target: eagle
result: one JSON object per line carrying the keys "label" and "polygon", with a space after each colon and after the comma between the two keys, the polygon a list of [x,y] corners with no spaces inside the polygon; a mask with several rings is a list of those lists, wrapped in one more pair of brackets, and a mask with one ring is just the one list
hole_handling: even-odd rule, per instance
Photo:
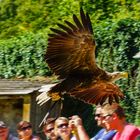
{"label": "eagle", "polygon": [[102,104],[106,101],[111,104],[115,101],[115,102],[119,102],[119,100],[124,98],[124,95],[119,88],[114,82],[119,79],[127,76],[127,72],[113,72],[111,73],[104,70],[97,65],[95,55],[96,44],[93,33],[91,21],[88,13],[84,13],[83,9],[80,7],[80,19],[73,13],[73,23],[65,19],[64,24],[57,23],[58,28],[50,28],[53,33],[49,34],[47,51],[45,55],[46,61],[51,70],[58,76],[59,82],[50,89],[47,94],[54,102],[62,98],[65,93],[70,95],[70,96],[89,104]]}

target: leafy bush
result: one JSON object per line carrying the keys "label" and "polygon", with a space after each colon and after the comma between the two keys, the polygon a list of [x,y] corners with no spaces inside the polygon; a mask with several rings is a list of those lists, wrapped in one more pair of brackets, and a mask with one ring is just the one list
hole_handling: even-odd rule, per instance
{"label": "leafy bush", "polygon": [[31,33],[27,32],[27,33],[19,37],[11,38],[13,39],[4,40],[0,41],[0,77],[8,78],[13,77],[31,77],[37,75],[49,75],[50,73],[50,72],[44,59],[44,53],[46,52],[47,40],[47,36],[44,35],[40,33],[36,34]]}

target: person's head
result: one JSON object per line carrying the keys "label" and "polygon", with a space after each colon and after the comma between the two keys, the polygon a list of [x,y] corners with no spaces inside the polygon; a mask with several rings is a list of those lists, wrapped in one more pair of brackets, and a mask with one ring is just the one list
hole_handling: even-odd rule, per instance
{"label": "person's head", "polygon": [[96,105],[95,116],[95,120],[97,121],[97,125],[102,127],[106,127],[105,126],[103,122],[103,119],[101,111],[101,106],[99,104],[97,107]]}
{"label": "person's head", "polygon": [[102,106],[102,110],[101,110],[102,112],[103,122],[108,130],[117,129],[117,127],[121,124],[125,123],[125,114],[123,109],[120,105],[116,103],[112,103],[111,105],[109,104],[105,104],[107,105]]}
{"label": "person's head", "polygon": [[9,130],[9,129],[6,124],[2,121],[0,121],[0,140],[6,140],[8,136]]}
{"label": "person's head", "polygon": [[57,119],[53,118],[48,118],[43,126],[43,131],[47,138],[51,140],[56,140],[57,139],[57,135],[56,137],[54,130],[55,120]]}
{"label": "person's head", "polygon": [[26,121],[22,121],[18,123],[17,126],[17,132],[20,140],[21,139],[26,139],[27,140],[31,138],[32,136],[32,126],[30,122]]}
{"label": "person's head", "polygon": [[65,117],[60,117],[56,119],[55,124],[55,131],[56,135],[57,135],[62,138],[70,137],[71,135],[71,130],[69,126],[69,120]]}

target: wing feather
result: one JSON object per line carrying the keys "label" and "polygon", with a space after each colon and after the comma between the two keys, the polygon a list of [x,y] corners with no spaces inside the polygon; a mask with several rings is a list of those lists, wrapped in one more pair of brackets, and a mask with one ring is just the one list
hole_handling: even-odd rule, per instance
{"label": "wing feather", "polygon": [[84,28],[90,32],[92,34],[93,34],[92,25],[90,19],[87,12],[86,16],[85,14],[82,8],[81,7],[80,12],[81,18]]}
{"label": "wing feather", "polygon": [[71,34],[73,33],[71,29],[68,27],[62,24],[58,23],[57,25],[64,30]]}
{"label": "wing feather", "polygon": [[92,35],[93,33],[92,26],[90,18],[88,14],[88,12],[86,15],[87,19],[87,23],[89,24],[87,24],[89,29]]}
{"label": "wing feather", "polygon": [[88,87],[87,89],[79,90],[78,88],[76,92],[76,90],[70,93],[71,96],[88,103],[91,104],[100,104],[98,103],[103,104],[108,98],[108,101],[111,105],[114,101],[118,102],[120,97],[121,100],[124,96],[122,92],[120,91],[119,87],[114,84],[110,83],[102,82],[99,83],[98,81],[98,83],[90,87]]}
{"label": "wing feather", "polygon": [[73,15],[73,19],[75,23],[80,31],[84,30],[83,26],[75,14]]}
{"label": "wing feather", "polygon": [[102,97],[100,102],[101,106],[106,100],[108,96],[107,94],[103,96]]}
{"label": "wing feather", "polygon": [[74,31],[78,30],[77,29],[77,27],[70,22],[66,20],[65,19],[65,23]]}
{"label": "wing feather", "polygon": [[51,28],[53,32],[53,34],[49,34],[48,45],[46,56],[46,60],[49,66],[55,73],[56,74],[60,76],[60,78],[64,78],[74,71],[76,70],[80,70],[85,69],[93,70],[94,67],[98,67],[96,66],[95,57],[95,42],[92,37],[91,24],[89,16],[85,15],[82,8],[80,12],[81,20],[78,19],[76,15],[73,15],[74,24],[68,21],[65,21],[66,25],[61,24],[59,23],[58,25],[59,29]]}

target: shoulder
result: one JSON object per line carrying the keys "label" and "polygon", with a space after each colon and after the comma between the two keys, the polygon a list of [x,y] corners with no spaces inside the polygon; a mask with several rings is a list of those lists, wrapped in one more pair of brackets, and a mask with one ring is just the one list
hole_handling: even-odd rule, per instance
{"label": "shoulder", "polygon": [[37,136],[33,136],[32,139],[33,140],[41,140],[41,138]]}
{"label": "shoulder", "polygon": [[111,140],[114,136],[116,133],[116,131],[115,130],[111,130],[109,131],[104,135],[104,139],[107,140]]}
{"label": "shoulder", "polygon": [[91,140],[100,139],[98,138],[108,139],[109,140],[110,139],[115,135],[116,131],[112,130],[111,130],[107,132],[106,131],[105,129],[101,129],[94,137],[89,140]]}
{"label": "shoulder", "polygon": [[73,137],[69,140],[76,140],[76,137]]}
{"label": "shoulder", "polygon": [[96,135],[99,135],[105,132],[105,129],[103,127],[102,129],[98,131]]}
{"label": "shoulder", "polygon": [[19,140],[19,139],[11,134],[9,134],[8,139],[9,140]]}
{"label": "shoulder", "polygon": [[105,129],[104,128],[100,130],[99,130],[96,135],[92,138],[89,140],[94,140],[96,138],[100,137],[100,135],[102,135],[104,133]]}
{"label": "shoulder", "polygon": [[108,136],[112,137],[118,132],[115,130],[111,130],[109,131],[108,131],[107,135],[108,133]]}
{"label": "shoulder", "polygon": [[131,140],[136,139],[136,137],[140,136],[140,129],[135,126],[132,125],[128,127],[130,128],[128,129],[131,129],[131,131],[129,130],[128,133],[130,133]]}
{"label": "shoulder", "polygon": [[126,125],[124,130],[128,133],[132,133],[136,131],[139,132],[140,132],[140,129],[139,129],[135,126],[131,124],[128,124]]}
{"label": "shoulder", "polygon": [[71,134],[71,136],[70,140],[77,140],[77,139],[76,135]]}
{"label": "shoulder", "polygon": [[126,139],[124,140],[135,140],[137,136],[139,136],[140,135],[140,131],[136,126],[129,124],[127,124],[124,129],[122,133],[117,132],[117,133],[114,138],[113,140],[117,140],[123,137],[124,138]]}

